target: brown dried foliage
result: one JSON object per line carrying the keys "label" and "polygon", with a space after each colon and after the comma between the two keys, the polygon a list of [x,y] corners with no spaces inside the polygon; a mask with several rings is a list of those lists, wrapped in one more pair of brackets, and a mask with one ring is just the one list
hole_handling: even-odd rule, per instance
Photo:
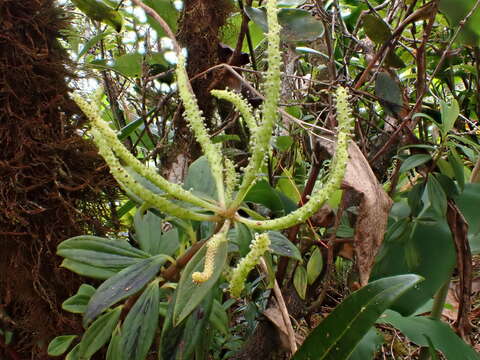
{"label": "brown dried foliage", "polygon": [[0,359],[3,351],[13,357],[12,352],[41,360],[46,346],[53,336],[63,333],[75,333],[80,331],[78,320],[61,312],[61,302],[77,290],[80,279],[72,273],[59,268],[61,259],[55,255],[57,244],[66,238],[94,230],[97,234],[106,231],[100,220],[111,214],[105,205],[115,192],[116,186],[92,144],[78,135],[76,129],[81,118],[75,105],[67,96],[69,89],[66,82],[71,75],[66,68],[67,56],[58,42],[59,31],[67,26],[64,14],[54,6],[54,0],[1,0],[0,5],[0,110],[0,231],[0,310],[5,311],[14,321],[9,324],[0,323],[0,328],[10,327],[15,333],[15,350],[0,348]]}

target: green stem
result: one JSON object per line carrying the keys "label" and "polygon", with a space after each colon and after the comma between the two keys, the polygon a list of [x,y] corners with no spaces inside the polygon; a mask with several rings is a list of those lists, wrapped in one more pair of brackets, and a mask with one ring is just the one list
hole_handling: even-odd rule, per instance
{"label": "green stem", "polygon": [[[436,320],[440,320],[445,305],[449,287],[450,279],[437,291],[434,297],[434,300],[430,316],[430,318]],[[430,360],[430,351],[429,347],[422,347],[419,356],[419,360]]]}

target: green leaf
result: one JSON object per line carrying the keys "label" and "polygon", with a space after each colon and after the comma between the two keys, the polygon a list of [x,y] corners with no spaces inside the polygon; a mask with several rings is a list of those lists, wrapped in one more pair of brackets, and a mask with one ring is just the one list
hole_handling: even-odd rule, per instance
{"label": "green leaf", "polygon": [[263,205],[272,211],[275,216],[283,216],[296,209],[296,204],[289,198],[277,190],[270,186],[268,182],[264,180],[260,180],[253,185],[247,194],[244,201],[251,202]]}
{"label": "green leaf", "polygon": [[142,250],[153,255],[162,254],[171,256],[179,249],[179,234],[177,229],[175,228],[164,233],[161,230],[163,222],[163,219],[156,215],[152,211],[147,211],[143,215],[141,211],[137,211],[134,217],[134,223],[136,234],[136,238]]}
{"label": "green leaf", "polygon": [[324,320],[311,332],[293,358],[295,360],[301,360],[314,359],[318,360],[325,359],[340,360],[349,358],[357,345],[372,326],[382,312],[401,295],[420,281],[421,277],[411,274],[377,280],[350,295],[330,313],[328,317]]}
{"label": "green leaf", "polygon": [[[143,0],[144,3],[155,10],[166,22],[169,26],[171,30],[175,33],[177,29],[177,21],[179,16],[179,12],[175,8],[173,1],[169,0]],[[157,21],[148,15],[147,16],[147,21],[150,26],[157,32],[158,38],[160,38],[166,35],[162,27],[158,23]]]}
{"label": "green leaf", "polygon": [[375,358],[375,354],[380,347],[385,341],[384,339],[373,326],[364,336],[356,346],[351,355],[348,359],[351,360],[362,360],[373,359]]}
{"label": "green leaf", "polygon": [[184,188],[188,190],[193,190],[193,193],[199,194],[201,196],[205,196],[211,199],[217,199],[218,195],[217,194],[216,183],[214,178],[211,172],[210,166],[206,157],[202,156],[192,163],[189,167],[184,183]]}
{"label": "green leaf", "polygon": [[68,312],[81,314],[85,312],[88,302],[93,294],[94,294],[96,290],[93,286],[86,284],[82,284],[79,289],[75,295],[69,298],[62,303],[62,309]]}
{"label": "green leaf", "polygon": [[47,351],[49,356],[59,356],[63,354],[70,346],[73,340],[79,336],[76,335],[61,335],[63,336],[58,336],[56,337],[49,343]]}
{"label": "green leaf", "polygon": [[120,130],[118,135],[118,139],[122,141],[126,139],[138,128],[142,125],[144,125],[145,119],[141,117],[137,119],[133,121],[132,121],[122,128]]}
{"label": "green leaf", "polygon": [[250,250],[250,245],[253,237],[252,233],[248,227],[243,224],[236,222],[235,227],[231,232],[233,232],[232,235],[235,235],[233,239],[228,241],[237,245],[241,256],[242,257],[246,256]]}
{"label": "green leaf", "polygon": [[182,360],[193,359],[193,354],[198,346],[202,346],[202,340],[205,336],[206,329],[210,321],[213,306],[214,291],[211,291],[205,295],[201,301],[192,311],[185,320],[175,326],[174,323],[174,312],[180,294],[176,292],[170,306],[163,326],[159,351],[161,360]]}
{"label": "green leaf", "polygon": [[105,310],[119,301],[138,292],[150,281],[156,276],[161,267],[166,262],[166,257],[162,255],[158,255],[144,260],[123,270],[100,285],[95,293],[91,298],[84,316],[83,323],[86,325]]}
{"label": "green leaf", "polygon": [[307,280],[307,272],[303,266],[299,265],[296,269],[294,274],[293,283],[296,290],[298,294],[301,299],[305,300],[308,281]]}
{"label": "green leaf", "polygon": [[71,238],[60,243],[57,249],[57,255],[64,257],[68,259],[98,268],[105,268],[114,271],[123,269],[144,259],[150,256],[146,253],[133,247],[126,240],[109,239],[93,236],[84,235]]}
{"label": "green leaf", "polygon": [[138,300],[137,300],[125,319],[123,326],[124,331],[122,335],[123,345],[123,355],[125,359],[134,360],[144,360],[146,357],[154,339],[156,330],[158,326],[159,316],[159,286],[158,281],[152,281],[147,287]]}
{"label": "green leaf", "polygon": [[209,320],[213,327],[217,330],[224,335],[229,335],[229,322],[227,313],[223,306],[214,298],[212,309]]}
{"label": "green leaf", "polygon": [[465,218],[468,224],[468,238],[471,250],[473,255],[480,254],[480,218],[478,208],[480,201],[480,184],[476,183],[467,183],[462,193],[454,198],[455,202]]}
{"label": "green leaf", "polygon": [[413,342],[420,346],[429,346],[428,341],[424,335],[428,335],[435,348],[443,353],[448,360],[478,360],[480,357],[473,349],[460,339],[448,325],[440,321],[425,317],[403,317],[399,314],[388,309],[380,318],[378,322],[390,324],[399,330]]}
{"label": "green leaf", "polygon": [[448,161],[452,168],[456,179],[461,190],[462,191],[463,191],[465,184],[465,180],[464,167],[463,163],[454,146],[450,146],[449,148],[448,157]]}
{"label": "green leaf", "polygon": [[79,275],[92,278],[101,280],[105,280],[115,275],[118,271],[118,269],[113,269],[101,268],[93,266],[73,260],[65,259],[61,264],[61,266]]}
{"label": "green leaf", "polygon": [[391,49],[387,54],[385,60],[385,65],[393,68],[398,69],[406,67],[406,65],[404,61],[397,55],[393,49]]}
{"label": "green leaf", "polygon": [[311,285],[313,284],[320,274],[323,268],[323,257],[321,252],[317,246],[312,253],[312,254],[307,264],[307,274],[308,284]]}
{"label": "green leaf", "polygon": [[[476,0],[440,0],[439,8],[442,13],[446,15],[450,23],[451,28],[455,29],[460,26],[460,23],[474,7]],[[477,9],[466,24],[462,26],[457,41],[469,45],[478,46],[480,41],[480,30],[478,26],[480,22],[480,9]]]}
{"label": "green leaf", "polygon": [[268,234],[270,240],[270,244],[269,248],[271,252],[278,255],[287,257],[292,258],[299,261],[302,261],[302,257],[300,252],[296,246],[287,238],[279,232],[275,231],[269,231]]}
{"label": "green leaf", "polygon": [[[282,28],[281,33],[282,40],[291,42],[302,41],[312,41],[322,36],[324,32],[324,28],[322,22],[314,17],[306,10],[288,8],[281,8],[278,13],[278,21]],[[268,33],[268,28],[265,8],[253,8],[249,6],[245,6],[244,11],[251,20],[261,27],[264,33]]]}
{"label": "green leaf", "polygon": [[71,351],[66,355],[65,360],[80,360],[79,356],[80,344],[77,344],[77,345],[73,347]]}
{"label": "green leaf", "polygon": [[[426,182],[426,185],[422,199],[426,205],[430,203],[432,208],[439,216],[443,217],[446,215],[447,207],[447,197],[441,185],[433,174],[429,176]],[[428,197],[428,200],[425,198]]]}
{"label": "green leaf", "polygon": [[455,122],[459,115],[459,107],[458,102],[453,98],[450,106],[442,100],[440,101],[441,115],[442,120],[441,129],[444,136],[454,127]]}
{"label": "green leaf", "polygon": [[122,312],[122,306],[119,306],[114,309],[101,316],[91,324],[85,332],[80,343],[79,354],[79,359],[89,359],[94,354],[107,342],[115,328]]}
{"label": "green leaf", "polygon": [[182,273],[179,283],[175,292],[177,293],[173,316],[173,325],[176,326],[182,322],[199,304],[211,290],[216,283],[220,276],[226,263],[227,257],[228,241],[222,241],[218,247],[214,256],[214,268],[213,273],[207,281],[199,284],[192,281],[192,274],[195,272],[202,272],[204,268],[204,261],[207,248],[206,244],[201,248],[189,262]]}
{"label": "green leaf", "polygon": [[[414,273],[422,276],[425,280],[399,298],[390,308],[405,315],[410,315],[432,298],[442,285],[450,278],[456,263],[456,253],[449,227],[444,218],[436,218],[428,212],[426,214],[435,220],[429,223],[416,222],[406,228],[411,231],[405,231],[401,238],[391,241],[386,238],[380,250],[381,257],[376,260],[370,279],[374,280],[396,275]],[[408,258],[407,251],[414,251],[413,260]]]}
{"label": "green leaf", "polygon": [[424,335],[428,342],[429,352],[430,355],[432,360],[440,360],[437,353],[436,349],[433,343],[428,335]]}
{"label": "green leaf", "polygon": [[399,171],[401,172],[405,172],[415,168],[431,160],[433,158],[428,154],[416,154],[409,157],[405,160],[401,166]]}
{"label": "green leaf", "polygon": [[106,356],[106,360],[118,360],[122,359],[123,350],[122,345],[122,338],[120,328],[120,326],[117,326],[114,330],[111,337]]}
{"label": "green leaf", "polygon": [[293,145],[294,141],[292,137],[290,136],[278,136],[274,137],[274,146],[277,150],[282,151],[286,151]]}
{"label": "green leaf", "polygon": [[101,32],[93,37],[88,41],[85,44],[81,50],[78,54],[77,59],[78,60],[84,55],[93,47],[99,42],[112,33],[112,31],[111,30],[107,30],[103,32]]}
{"label": "green leaf", "polygon": [[391,31],[388,25],[380,18],[373,14],[368,14],[363,17],[363,24],[364,30],[366,34],[371,40],[377,44],[382,44],[389,40],[392,35]]}
{"label": "green leaf", "polygon": [[402,109],[403,105],[403,101],[401,89],[397,83],[387,72],[381,72],[377,74],[375,81],[375,95],[378,97],[379,101],[387,114],[392,115],[398,115]]}
{"label": "green leaf", "polygon": [[120,32],[122,28],[123,22],[123,18],[119,12],[108,6],[101,0],[72,0],[73,3],[84,13],[93,20],[99,21],[111,26],[118,32]]}

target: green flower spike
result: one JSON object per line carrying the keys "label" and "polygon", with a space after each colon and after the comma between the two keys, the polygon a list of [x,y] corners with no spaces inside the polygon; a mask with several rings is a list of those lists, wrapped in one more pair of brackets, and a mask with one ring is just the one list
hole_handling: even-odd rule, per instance
{"label": "green flower spike", "polygon": [[306,221],[310,217],[320,208],[335,190],[339,189],[345,172],[348,159],[348,142],[351,137],[351,132],[353,128],[353,118],[349,107],[347,90],[343,87],[339,87],[336,92],[338,131],[336,149],[332,162],[328,179],[322,188],[312,195],[309,201],[302,207],[281,218],[263,221],[257,221],[237,216],[236,220],[241,222],[252,228],[264,230],[284,229]]}
{"label": "green flower spike", "polygon": [[252,156],[248,165],[245,170],[242,182],[236,197],[231,207],[238,207],[257,178],[257,174],[261,168],[266,155],[269,151],[270,147],[270,141],[277,116],[279,98],[281,82],[280,73],[281,56],[280,55],[280,31],[281,27],[278,23],[276,1],[270,0],[266,3],[268,31],[266,37],[268,41],[268,55],[267,59],[268,65],[268,69],[263,87],[265,98],[262,109],[262,120],[253,137],[253,144]]}
{"label": "green flower spike", "polygon": [[215,180],[220,204],[225,204],[225,193],[223,177],[222,155],[219,147],[212,143],[204,123],[204,118],[191,88],[185,66],[185,58],[182,54],[178,54],[178,62],[176,70],[177,80],[179,93],[184,105],[186,118],[189,123],[198,142],[200,144],[204,154],[209,162],[212,174]]}
{"label": "green flower spike", "polygon": [[[99,132],[108,145],[114,152],[126,165],[131,167],[135,171],[147,179],[162,190],[176,198],[204,208],[213,211],[219,210],[216,206],[194,195],[177,184],[172,183],[168,181],[151,168],[144,165],[130,153],[120,141],[115,133],[111,128],[99,115],[100,111],[95,105],[89,103],[77,93],[73,93],[72,98],[90,121],[93,128]],[[98,90],[94,96],[98,98],[100,93]]]}
{"label": "green flower spike", "polygon": [[230,224],[227,220],[219,232],[212,236],[205,246],[207,246],[207,249],[204,262],[204,270],[201,272],[194,272],[192,275],[192,280],[196,283],[202,283],[207,281],[212,275],[214,270],[214,266],[215,256],[219,247],[221,243],[227,241],[227,235]]}
{"label": "green flower spike", "polygon": [[123,167],[118,160],[103,136],[98,130],[94,128],[91,133],[94,135],[94,140],[99,150],[100,155],[104,158],[110,169],[110,171],[114,177],[123,189],[131,192],[148,204],[167,214],[181,218],[202,221],[211,221],[217,219],[214,216],[199,214],[170,202],[164,198],[152,192],[137,182]]}
{"label": "green flower spike", "polygon": [[255,118],[253,114],[253,110],[249,103],[239,94],[232,91],[224,90],[212,90],[211,94],[219,99],[228,101],[233,104],[238,111],[239,111],[251,133],[254,134],[257,128],[257,124]]}
{"label": "green flower spike", "polygon": [[250,245],[250,252],[243,258],[240,261],[236,267],[231,274],[231,278],[229,286],[229,291],[233,297],[239,297],[244,287],[245,282],[247,277],[250,272],[260,261],[261,256],[269,249],[270,244],[270,240],[267,233],[262,233],[264,234],[257,235]]}

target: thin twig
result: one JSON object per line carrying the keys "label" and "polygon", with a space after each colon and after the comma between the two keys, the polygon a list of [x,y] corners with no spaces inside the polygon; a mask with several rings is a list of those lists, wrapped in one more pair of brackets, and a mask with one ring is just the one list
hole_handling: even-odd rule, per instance
{"label": "thin twig", "polygon": [[[274,285],[273,290],[280,310],[286,327],[290,346],[290,350],[293,355],[297,350],[297,346],[295,338],[295,334],[293,328],[287,308],[284,299],[277,281],[274,278]],[[263,258],[260,258],[260,265],[264,274],[268,274],[268,269],[266,264]]]}

